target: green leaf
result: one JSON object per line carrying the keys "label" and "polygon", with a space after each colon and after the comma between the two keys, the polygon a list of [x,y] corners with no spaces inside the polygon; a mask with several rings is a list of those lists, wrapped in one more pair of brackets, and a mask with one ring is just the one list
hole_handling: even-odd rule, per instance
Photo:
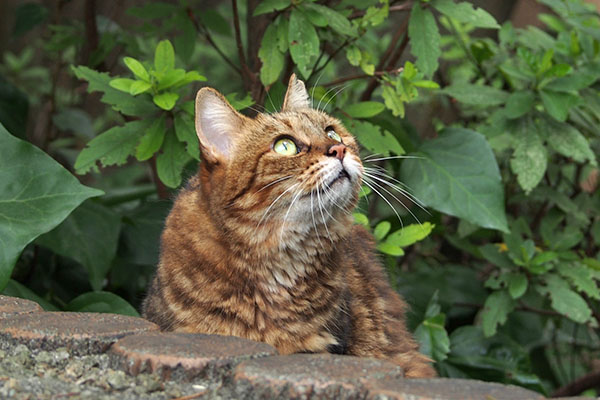
{"label": "green leaf", "polygon": [[372,101],[366,101],[348,105],[349,106],[344,107],[344,111],[349,115],[354,118],[369,118],[374,116],[380,113],[386,109],[383,103]]}
{"label": "green leaf", "polygon": [[135,82],[139,82],[132,79],[124,78],[115,78],[117,79],[112,79],[109,83],[110,87],[117,89],[117,90],[129,93],[131,87]]}
{"label": "green leaf", "polygon": [[60,309],[42,297],[38,295],[30,289],[16,281],[12,279],[9,279],[7,285],[1,293],[8,296],[16,297],[26,299],[33,301],[37,303],[46,311],[60,311]]}
{"label": "green leaf", "polygon": [[140,140],[135,150],[135,155],[138,161],[144,161],[150,159],[161,147],[166,133],[165,120],[164,115],[159,118],[155,119],[151,126],[147,130]]}
{"label": "green leaf", "polygon": [[175,65],[175,55],[173,46],[169,40],[163,40],[158,43],[155,51],[154,64],[156,71],[162,72],[174,69]]}
{"label": "green leaf", "polygon": [[430,3],[441,13],[462,23],[471,25],[477,28],[484,28],[499,29],[500,27],[493,16],[483,9],[481,8],[474,8],[473,5],[467,2],[456,3],[451,0],[435,0]]}
{"label": "green leaf", "polygon": [[399,256],[403,256],[405,253],[403,249],[393,244],[386,242],[382,242],[377,245],[377,249],[382,253],[397,257]]}
{"label": "green leaf", "polygon": [[74,167],[77,173],[81,175],[85,174],[91,169],[96,167],[96,162],[100,161],[103,166],[116,165],[123,165],[127,160],[128,156],[134,153],[140,139],[148,128],[152,120],[142,120],[129,122],[122,126],[116,126],[104,132],[89,142],[77,157]]}
{"label": "green leaf", "polygon": [[344,15],[328,7],[314,3],[307,2],[303,4],[306,9],[313,10],[317,13],[323,16],[329,26],[336,32],[341,35],[346,36],[357,37],[358,34],[356,29]]}
{"label": "green leaf", "polygon": [[544,86],[544,89],[561,92],[563,91],[568,92],[577,91],[585,88],[591,85],[598,80],[599,76],[598,74],[592,74],[578,71],[574,73],[566,76],[557,78],[553,80]]}
{"label": "green leaf", "polygon": [[131,7],[126,10],[126,14],[130,15],[137,18],[152,19],[165,18],[163,17],[171,15],[176,12],[178,6],[174,4],[169,4],[164,2],[160,2],[155,2],[147,3],[142,6],[138,7]]}
{"label": "green leaf", "polygon": [[408,33],[411,45],[411,52],[417,58],[416,65],[419,70],[423,72],[426,77],[431,77],[438,68],[438,60],[441,54],[440,35],[435,19],[432,13],[429,9],[423,9],[420,2],[415,2],[411,12],[409,23]]}
{"label": "green leaf", "polygon": [[360,50],[357,46],[354,45],[350,45],[346,50],[346,56],[349,62],[352,66],[359,66],[361,61],[362,54]]}
{"label": "green leaf", "polygon": [[158,81],[158,85],[157,90],[163,90],[170,87],[175,86],[179,86],[179,83],[185,79],[186,75],[185,70],[181,69],[168,69],[164,73],[160,73],[156,74]]}
{"label": "green leaf", "polygon": [[126,65],[136,77],[146,82],[150,82],[150,76],[148,72],[141,62],[131,57],[124,57],[123,61]]}
{"label": "green leaf", "polygon": [[542,127],[548,134],[548,144],[556,151],[566,157],[571,158],[577,162],[583,162],[588,161],[596,167],[597,163],[596,157],[587,138],[572,125],[567,123],[561,123],[549,120],[543,120]]}
{"label": "green leaf", "polygon": [[403,118],[405,113],[405,109],[404,104],[401,98],[393,87],[385,85],[382,92],[382,97],[384,98],[385,106],[392,111],[392,115]]}
{"label": "green leaf", "polygon": [[596,282],[593,277],[592,270],[585,264],[577,262],[573,262],[569,263],[561,263],[556,267],[559,274],[568,279],[578,291],[584,293],[589,297],[596,300],[600,300],[600,291]]}
{"label": "green leaf", "polygon": [[116,253],[121,224],[121,217],[110,209],[92,201],[87,201],[79,207],[64,221],[51,231],[41,236],[36,240],[36,244],[43,246],[62,256],[70,258],[80,263],[87,270],[91,286],[95,290],[100,290],[106,277]]}
{"label": "green leaf", "polygon": [[187,153],[182,143],[178,141],[176,136],[171,133],[166,136],[162,150],[162,152],[157,158],[156,166],[159,178],[167,187],[175,188],[179,186],[181,182],[183,169],[187,163],[191,160],[191,156]]}
{"label": "green leaf", "polygon": [[24,2],[26,3],[19,4],[14,12],[14,25],[12,35],[16,38],[22,36],[37,26],[46,21],[51,12],[44,5],[31,2]]}
{"label": "green leaf", "polygon": [[196,134],[194,121],[190,116],[184,113],[179,113],[175,116],[174,125],[176,135],[180,142],[186,142],[186,149],[189,155],[191,155],[195,160],[200,160],[199,142]]}
{"label": "green leaf", "polygon": [[523,296],[527,290],[528,286],[528,282],[527,278],[524,274],[520,273],[510,273],[507,278],[508,286],[508,290],[510,295],[512,299],[517,299]]}
{"label": "green leaf", "polygon": [[262,39],[261,46],[258,53],[259,57],[262,62],[260,73],[260,78],[263,85],[268,86],[278,79],[284,67],[284,55],[279,49],[278,25],[272,23],[267,28]]}
{"label": "green leaf", "polygon": [[290,14],[288,36],[290,54],[294,62],[297,66],[301,74],[304,78],[308,78],[311,71],[313,61],[318,57],[319,51],[319,38],[314,27],[301,11],[294,8]]}
{"label": "green leaf", "polygon": [[506,102],[505,111],[505,116],[511,119],[515,119],[520,117],[528,113],[532,110],[535,100],[535,94],[531,91],[525,90],[512,93],[508,98]]}
{"label": "green leaf", "polygon": [[458,128],[447,128],[436,138],[425,142],[419,149],[420,157],[403,160],[401,179],[412,190],[414,196],[426,206],[430,206],[441,212],[462,218],[478,226],[504,231],[508,231],[504,205],[504,197],[500,174],[494,155],[488,143],[482,135],[474,131]]}
{"label": "green leaf", "polygon": [[445,315],[441,313],[426,319],[417,327],[414,333],[415,337],[420,344],[420,352],[430,357],[437,362],[443,361],[447,358],[450,351],[450,340],[444,326],[445,324]]}
{"label": "green leaf", "polygon": [[345,120],[344,123],[364,147],[374,153],[380,153],[384,155],[389,155],[390,151],[398,155],[406,154],[404,150],[398,141],[390,132],[383,130],[378,126],[366,121],[350,120],[352,121]]}
{"label": "green leaf", "polygon": [[515,308],[515,302],[506,290],[500,290],[496,291],[489,295],[485,302],[484,307],[481,313],[481,319],[484,336],[489,337],[496,334],[498,325],[502,325],[506,322],[508,314]]}
{"label": "green leaf", "polygon": [[369,222],[368,217],[364,214],[358,212],[354,212],[356,213],[353,213],[354,220],[356,224],[362,225],[366,227],[369,227]]}
{"label": "green leaf", "polygon": [[274,11],[282,10],[290,6],[291,0],[263,0],[258,4],[253,13],[253,17]]}
{"label": "green leaf", "polygon": [[376,240],[381,240],[386,236],[389,231],[391,227],[391,223],[387,221],[382,221],[374,228],[373,233],[374,236]]}
{"label": "green leaf", "polygon": [[168,92],[163,93],[159,94],[153,96],[153,100],[155,104],[164,110],[168,111],[172,109],[175,105],[179,97],[178,93]]}
{"label": "green leaf", "polygon": [[[246,95],[240,99],[238,99],[238,93],[233,92],[225,96],[227,100],[234,109],[238,111],[245,109],[255,104],[255,103],[250,94],[246,92]],[[187,114],[191,116],[195,114],[192,112]]]}
{"label": "green leaf", "polygon": [[101,99],[101,101],[112,106],[113,109],[126,115],[143,117],[145,118],[155,112],[156,110],[152,103],[142,97],[124,96],[120,90],[115,89],[110,86],[111,77],[106,73],[101,73],[84,66],[71,67],[77,78],[85,80],[89,83],[87,90],[89,92],[99,91],[104,93]]}
{"label": "green leaf", "polygon": [[484,106],[496,106],[504,104],[508,97],[508,93],[490,86],[486,86],[462,83],[449,86],[442,90],[441,92],[453,97],[460,102],[469,105]]}
{"label": "green leaf", "polygon": [[542,102],[547,113],[557,120],[563,122],[566,120],[570,109],[575,106],[581,104],[581,99],[576,95],[571,93],[559,92],[543,89],[539,91]]}
{"label": "green leaf", "polygon": [[386,242],[391,243],[397,246],[402,247],[406,247],[411,245],[418,241],[422,240],[430,234],[435,226],[435,225],[428,222],[420,224],[412,224],[404,227],[390,234],[386,240]]}
{"label": "green leaf", "polygon": [[517,176],[517,180],[522,189],[528,194],[537,186],[542,179],[546,171],[548,158],[546,149],[537,133],[532,130],[532,124],[525,124],[519,135],[513,136],[516,143],[514,151],[510,163],[511,169]]}
{"label": "green leaf", "polygon": [[131,85],[129,89],[129,93],[133,96],[143,93],[147,91],[153,87],[150,83],[143,81],[134,81]]}
{"label": "green leaf", "polygon": [[544,278],[546,282],[546,286],[538,286],[537,289],[542,294],[550,296],[552,308],[563,315],[578,323],[585,323],[590,320],[592,314],[591,310],[583,298],[578,294],[572,290],[567,282],[559,276],[555,274],[546,274]]}
{"label": "green leaf", "polygon": [[39,236],[55,227],[86,199],[100,195],[104,192],[81,185],[73,175],[38,148],[14,137],[0,124],[0,290],[6,286],[16,261],[24,247]]}
{"label": "green leaf", "polygon": [[81,294],[66,305],[66,311],[83,312],[112,313],[139,317],[139,314],[132,305],[119,296],[110,292],[98,291]]}

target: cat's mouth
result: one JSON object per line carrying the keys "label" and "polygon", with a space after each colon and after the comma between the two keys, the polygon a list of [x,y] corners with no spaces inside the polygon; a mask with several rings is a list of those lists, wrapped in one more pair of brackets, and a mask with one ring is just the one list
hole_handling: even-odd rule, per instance
{"label": "cat's mouth", "polygon": [[342,169],[336,177],[327,184],[330,186],[337,182],[337,181],[341,180],[345,178],[349,180],[350,180],[350,176],[346,170],[344,169],[346,168],[342,168]]}

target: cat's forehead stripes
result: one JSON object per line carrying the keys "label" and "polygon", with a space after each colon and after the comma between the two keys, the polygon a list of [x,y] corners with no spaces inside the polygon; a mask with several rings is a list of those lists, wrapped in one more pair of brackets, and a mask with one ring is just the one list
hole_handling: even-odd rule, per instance
{"label": "cat's forehead stripes", "polygon": [[307,111],[302,111],[298,112],[285,112],[274,114],[269,116],[277,134],[288,134],[298,140],[308,144],[320,139],[327,139],[325,128],[330,125],[337,124],[335,120],[320,113]]}

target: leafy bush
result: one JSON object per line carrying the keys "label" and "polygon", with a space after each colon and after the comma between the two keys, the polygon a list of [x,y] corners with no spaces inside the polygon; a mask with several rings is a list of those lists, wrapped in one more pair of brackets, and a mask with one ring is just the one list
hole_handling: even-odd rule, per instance
{"label": "leafy bush", "polygon": [[[15,39],[35,28],[45,34],[19,54],[5,53],[0,75],[0,120],[15,135],[24,139],[28,108],[45,111],[30,122],[28,138],[102,194],[81,185],[39,150],[0,129],[0,197],[0,286],[4,293],[34,299],[48,309],[111,311],[134,315],[158,258],[158,240],[173,192],[192,173],[200,157],[193,122],[193,97],[201,81],[224,92],[234,107],[249,114],[279,109],[288,75],[294,70],[306,81],[315,106],[340,118],[363,146],[366,177],[355,221],[372,228],[392,283],[413,305],[409,322],[426,353],[436,360],[439,375],[513,383],[549,394],[587,374],[599,353],[600,206],[597,157],[600,149],[600,17],[593,7],[579,0],[540,0],[552,13],[538,15],[545,28],[514,29],[509,21],[501,25],[486,10],[451,0],[414,1],[346,0],[333,5],[309,1],[267,0],[207,8],[201,1],[177,4],[156,2],[126,9],[127,17],[139,23],[123,26],[103,15],[95,15],[94,24],[62,19],[62,25],[47,24],[49,9],[29,2],[16,9]],[[429,132],[417,133],[414,126],[430,110]],[[95,31],[96,40],[83,40],[84,32]]]}

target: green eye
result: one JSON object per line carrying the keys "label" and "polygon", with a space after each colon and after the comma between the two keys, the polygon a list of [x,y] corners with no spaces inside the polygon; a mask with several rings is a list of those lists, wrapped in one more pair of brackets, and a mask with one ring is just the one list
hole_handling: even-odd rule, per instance
{"label": "green eye", "polygon": [[338,133],[331,127],[329,127],[326,129],[327,135],[328,137],[339,142],[342,142],[342,140]]}
{"label": "green eye", "polygon": [[282,155],[286,155],[287,156],[296,154],[298,152],[296,144],[289,138],[283,138],[276,141],[273,146],[273,150],[278,153]]}

